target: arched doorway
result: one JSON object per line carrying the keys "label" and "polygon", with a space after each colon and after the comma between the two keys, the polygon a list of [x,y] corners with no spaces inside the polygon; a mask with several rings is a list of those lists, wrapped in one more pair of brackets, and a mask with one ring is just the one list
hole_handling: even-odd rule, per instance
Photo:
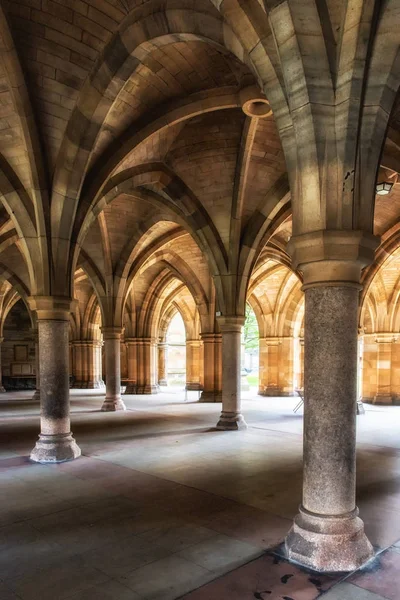
{"label": "arched doorway", "polygon": [[167,361],[166,376],[168,386],[178,389],[184,389],[186,384],[186,335],[185,326],[181,315],[178,310],[170,321],[167,331],[166,339],[167,347],[166,351],[168,357]]}

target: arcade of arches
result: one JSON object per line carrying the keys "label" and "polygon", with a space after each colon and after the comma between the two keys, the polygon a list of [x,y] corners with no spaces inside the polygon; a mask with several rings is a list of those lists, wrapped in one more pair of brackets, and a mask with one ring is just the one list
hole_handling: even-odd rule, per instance
{"label": "arcade of arches", "polygon": [[239,439],[247,424],[241,406],[241,334],[247,304],[255,312],[259,333],[259,392],[267,412],[270,397],[292,396],[305,387],[303,502],[286,539],[286,557],[319,571],[352,571],[368,561],[374,553],[357,510],[355,495],[355,436],[357,395],[370,404],[400,404],[400,101],[399,0],[247,0],[2,0],[0,4],[0,329],[3,390],[34,388],[41,405],[40,437],[32,442],[31,460],[42,463],[66,462],[81,456],[80,440],[71,433],[69,388],[97,390],[96,401],[102,413],[126,410],[127,397],[158,394],[168,375],[168,328],[178,313],[185,328],[185,388],[199,392],[199,402],[222,404],[216,427]]}

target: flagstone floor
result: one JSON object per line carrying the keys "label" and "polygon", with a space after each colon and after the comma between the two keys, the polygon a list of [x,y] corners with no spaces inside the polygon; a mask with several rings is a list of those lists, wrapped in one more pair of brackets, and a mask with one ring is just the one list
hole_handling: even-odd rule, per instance
{"label": "flagstone floor", "polygon": [[172,600],[182,597],[188,600],[339,600],[399,600],[400,594],[400,407],[367,407],[366,415],[358,418],[358,504],[368,535],[376,550],[376,559],[359,572],[340,576],[317,575],[300,569],[284,561],[281,545],[301,498],[302,462],[302,413],[293,414],[296,398],[252,398],[249,392],[242,406],[249,428],[241,432],[215,432],[220,405],[197,403],[197,393],[190,392],[186,403],[182,392],[171,390],[155,396],[124,396],[128,410],[123,413],[101,413],[102,391],[71,390],[72,429],[84,455],[77,461],[56,465],[39,465],[28,462],[39,428],[39,406],[25,393],[7,393],[0,396],[0,600],[23,600]]}

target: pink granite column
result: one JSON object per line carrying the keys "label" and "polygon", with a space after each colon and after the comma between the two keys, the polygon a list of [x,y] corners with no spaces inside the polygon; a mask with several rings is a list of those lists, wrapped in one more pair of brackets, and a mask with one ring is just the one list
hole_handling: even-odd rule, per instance
{"label": "pink granite column", "polygon": [[104,411],[111,411],[126,410],[126,407],[121,398],[121,370],[120,347],[122,331],[122,327],[102,327],[105,350],[106,374],[106,397],[101,410]]}
{"label": "pink granite column", "polygon": [[291,531],[286,539],[286,547],[289,558],[320,571],[349,571],[357,569],[372,556],[372,548],[364,532],[364,525],[358,515],[355,499],[355,486],[356,470],[355,465],[357,381],[358,305],[360,287],[357,283],[347,282],[328,285],[305,286],[305,338],[304,375],[305,391],[304,426],[304,471],[302,504]]}
{"label": "pink granite column", "polygon": [[227,317],[219,317],[218,320],[222,335],[222,412],[217,425],[217,429],[226,430],[239,430],[247,427],[241,412],[241,333],[244,322],[244,317],[231,316]]}
{"label": "pink granite column", "polygon": [[40,389],[41,411],[41,433],[35,447],[31,453],[31,460],[42,463],[62,462],[74,459],[80,456],[81,452],[72,435],[70,426],[69,405],[69,334],[70,300],[61,298],[43,297],[31,298],[31,306],[37,312],[40,356]]}

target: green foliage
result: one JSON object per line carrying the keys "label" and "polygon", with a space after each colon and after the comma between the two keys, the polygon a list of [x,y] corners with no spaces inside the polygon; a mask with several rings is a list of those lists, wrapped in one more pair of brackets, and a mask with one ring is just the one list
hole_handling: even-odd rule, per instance
{"label": "green foliage", "polygon": [[258,326],[255,314],[251,307],[247,303],[246,310],[245,321],[243,331],[244,342],[246,351],[258,349],[259,345],[259,333]]}

